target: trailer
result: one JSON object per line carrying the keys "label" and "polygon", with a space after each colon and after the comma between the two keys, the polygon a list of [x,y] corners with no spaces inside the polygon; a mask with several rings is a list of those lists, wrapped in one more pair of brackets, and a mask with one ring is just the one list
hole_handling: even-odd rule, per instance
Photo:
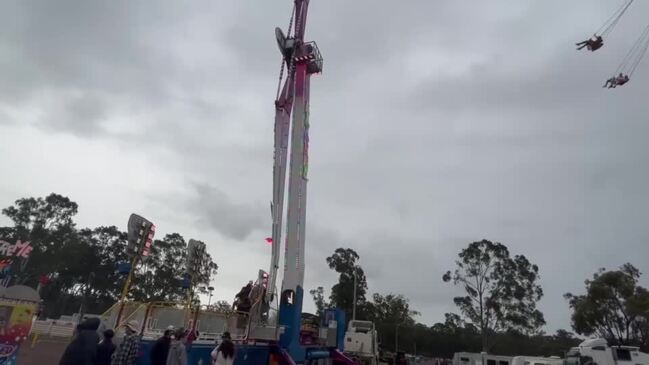
{"label": "trailer", "polygon": [[564,365],[564,360],[558,357],[545,357],[523,356],[515,356],[512,361],[512,365]]}
{"label": "trailer", "polygon": [[459,352],[454,354],[452,364],[455,365],[512,365],[513,357],[489,354],[485,352],[479,353]]}

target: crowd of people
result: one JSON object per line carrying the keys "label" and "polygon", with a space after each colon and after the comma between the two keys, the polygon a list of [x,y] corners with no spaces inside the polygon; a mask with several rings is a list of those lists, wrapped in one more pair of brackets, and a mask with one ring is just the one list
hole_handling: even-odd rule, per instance
{"label": "crowd of people", "polygon": [[[85,320],[76,327],[75,335],[70,343],[66,348],[60,360],[59,365],[134,365],[139,355],[141,337],[138,332],[140,327],[137,321],[130,321],[124,325],[124,337],[119,345],[113,344],[114,331],[110,329],[103,331],[101,340],[98,331],[101,321],[97,318],[90,318]],[[182,328],[176,329],[170,326],[152,346],[149,355],[150,365],[187,365],[187,347],[189,331]],[[221,340],[211,353],[211,365],[232,365],[235,357],[235,346],[228,331],[221,335]]]}

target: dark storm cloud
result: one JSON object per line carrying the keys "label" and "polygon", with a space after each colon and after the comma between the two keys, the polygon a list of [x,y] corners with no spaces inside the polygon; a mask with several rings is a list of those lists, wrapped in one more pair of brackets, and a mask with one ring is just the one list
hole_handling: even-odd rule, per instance
{"label": "dark storm cloud", "polygon": [[137,90],[140,94],[155,93],[158,89],[160,77],[156,77],[156,71],[149,68],[150,64],[163,64],[163,57],[138,37],[137,18],[143,15],[137,7],[125,7],[126,3],[109,4],[93,1],[66,1],[54,2],[10,1],[4,5],[10,8],[2,12],[2,34],[0,38],[8,57],[3,57],[5,66],[11,69],[11,73],[3,72],[3,91],[11,96],[24,98],[45,88],[90,90],[99,89],[110,92],[133,92]]}
{"label": "dark storm cloud", "polygon": [[[155,6],[142,3],[120,2],[108,4],[97,1],[64,0],[55,2],[13,1],[2,4],[5,8],[0,15],[0,44],[1,60],[0,85],[1,105],[17,104],[27,108],[39,109],[43,117],[35,123],[47,129],[51,123],[57,131],[83,134],[103,132],[91,121],[87,124],[77,122],[78,112],[85,113],[78,108],[89,108],[87,97],[79,94],[91,93],[95,106],[105,103],[112,105],[102,110],[108,116],[118,117],[124,114],[141,118],[140,114],[149,114],[157,108],[163,108],[171,102],[179,103],[199,75],[186,64],[192,59],[180,53],[183,49],[193,47],[190,19],[201,20],[191,8],[168,2],[156,2]],[[202,108],[200,96],[196,95],[188,102],[197,110]],[[168,43],[173,37],[184,38],[187,44]],[[56,109],[67,109],[68,105],[78,111],[62,114]],[[114,135],[108,130],[102,130],[106,136]],[[48,116],[59,112],[58,119]],[[215,11],[212,7],[207,6],[204,10]],[[212,36],[213,32],[206,32],[205,36]]]}

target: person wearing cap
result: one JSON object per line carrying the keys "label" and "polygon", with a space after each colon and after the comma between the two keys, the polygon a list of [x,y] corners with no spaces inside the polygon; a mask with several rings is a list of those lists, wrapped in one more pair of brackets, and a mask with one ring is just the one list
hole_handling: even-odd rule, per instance
{"label": "person wearing cap", "polygon": [[166,365],[187,365],[187,351],[185,346],[186,332],[183,328],[177,330],[171,343],[167,359]]}
{"label": "person wearing cap", "polygon": [[229,332],[224,332],[221,337],[222,341],[211,353],[212,360],[215,365],[233,365],[234,360],[235,356],[235,347],[233,343]]}
{"label": "person wearing cap", "polygon": [[171,325],[166,331],[165,329],[163,336],[158,339],[152,347],[150,354],[150,365],[164,365],[166,364],[169,351],[171,343],[171,339],[173,331],[173,327]]}
{"label": "person wearing cap", "polygon": [[140,330],[139,322],[135,320],[130,321],[124,326],[125,330],[125,335],[122,342],[113,357],[111,365],[135,365],[139,347],[140,339],[137,332]]}

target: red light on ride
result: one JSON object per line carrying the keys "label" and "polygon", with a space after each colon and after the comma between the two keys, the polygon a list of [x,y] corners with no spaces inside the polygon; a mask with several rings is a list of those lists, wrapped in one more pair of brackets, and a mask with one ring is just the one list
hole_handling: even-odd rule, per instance
{"label": "red light on ride", "polygon": [[273,243],[273,239],[271,237],[267,237],[266,239],[265,237],[265,240],[267,243],[272,245]]}
{"label": "red light on ride", "polygon": [[156,226],[152,224],[145,239],[144,246],[143,245],[142,255],[143,257],[147,257],[150,253],[155,233],[155,230]]}
{"label": "red light on ride", "polygon": [[39,279],[39,283],[42,285],[46,285],[52,281],[50,277],[46,275],[40,275]]}

